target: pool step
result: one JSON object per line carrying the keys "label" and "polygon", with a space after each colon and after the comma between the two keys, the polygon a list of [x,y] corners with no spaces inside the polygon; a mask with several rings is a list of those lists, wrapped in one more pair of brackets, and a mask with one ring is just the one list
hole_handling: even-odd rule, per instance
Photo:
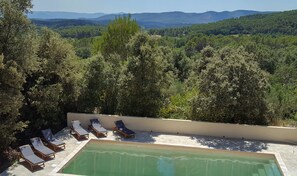
{"label": "pool step", "polygon": [[270,162],[270,164],[266,164],[259,169],[258,169],[251,174],[253,176],[281,176],[281,175],[276,164],[274,162]]}
{"label": "pool step", "polygon": [[278,167],[275,162],[271,161],[270,163],[274,176],[281,176],[282,174],[280,172]]}

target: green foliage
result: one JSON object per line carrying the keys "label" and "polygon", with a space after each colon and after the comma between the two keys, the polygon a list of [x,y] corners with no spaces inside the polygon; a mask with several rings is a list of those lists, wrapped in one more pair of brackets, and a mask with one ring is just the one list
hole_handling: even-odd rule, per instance
{"label": "green foliage", "polygon": [[16,133],[22,131],[26,127],[26,123],[20,122],[18,120],[19,112],[20,107],[21,109],[23,97],[21,93],[22,85],[23,81],[22,74],[18,73],[16,67],[16,63],[12,61],[5,64],[3,62],[4,58],[2,54],[0,57],[0,107],[1,105],[0,114],[0,152],[7,148],[12,142],[16,140],[15,137]]}
{"label": "green foliage", "polygon": [[68,38],[70,43],[74,46],[75,52],[78,57],[85,59],[90,57],[96,54],[101,49],[97,47],[96,46],[96,50],[93,46],[93,45],[97,46],[97,45],[93,43],[97,43],[97,39],[101,35],[105,28],[101,26],[97,25],[88,25],[84,26],[68,26],[64,27],[54,28],[54,32],[55,31],[60,34],[63,38]]}
{"label": "green foliage", "polygon": [[54,129],[58,128],[65,123],[66,118],[63,118],[68,111],[75,110],[75,103],[80,93],[80,86],[81,78],[80,71],[72,46],[68,44],[66,40],[61,39],[59,35],[48,29],[43,29],[41,33],[37,55],[39,59],[39,68],[32,74],[28,77],[25,86],[26,93],[25,96],[25,104],[23,110],[23,119],[30,120],[30,130],[41,129],[39,128],[50,127]]}
{"label": "green foliage", "polygon": [[92,56],[92,44],[94,40],[94,38],[82,38],[80,39],[71,39],[70,41],[73,46],[74,46],[75,52],[77,56],[84,59],[88,58]]}
{"label": "green foliage", "polygon": [[209,41],[207,36],[203,35],[199,34],[201,35],[196,35],[189,41],[191,42],[187,42],[187,44],[185,46],[185,51],[187,56],[190,57],[194,55],[195,53],[199,52],[204,48],[209,45]]}
{"label": "green foliage", "polygon": [[128,59],[127,67],[124,71],[123,76],[121,79],[121,83],[119,99],[119,110],[121,114],[126,115],[143,116],[156,117],[159,111],[163,104],[165,97],[165,90],[169,87],[170,73],[165,72],[167,60],[163,60],[164,54],[156,44],[157,38],[150,36],[145,33],[139,33],[131,39],[128,45],[128,48],[131,54],[131,55]]}
{"label": "green foliage", "polygon": [[274,117],[278,119],[290,119],[290,118],[294,119],[296,115],[297,110],[296,106],[297,100],[297,90],[295,85],[295,87],[291,87],[280,84],[273,84],[271,88],[267,98],[273,112]]}
{"label": "green foliage", "polygon": [[[25,16],[32,6],[31,0],[1,0],[0,6],[0,152],[6,149],[16,141],[16,135],[21,135],[20,140],[35,136],[37,131],[41,128],[49,127],[57,130],[65,126],[66,121],[65,114],[70,111],[141,116],[201,120],[218,122],[258,124],[265,124],[268,116],[272,121],[280,121],[296,125],[297,113],[297,62],[296,11],[249,16],[236,19],[225,20],[220,22],[179,28],[152,30],[153,34],[161,34],[151,36],[145,33],[138,33],[140,29],[137,23],[128,16],[119,17],[110,23],[106,32],[104,27],[82,20],[53,20],[45,23],[68,40],[63,39],[56,32],[46,29],[35,28]],[[271,73],[268,81],[268,75],[265,71]]]}
{"label": "green foliage", "polygon": [[32,27],[30,23],[26,18],[24,14],[32,7],[31,1],[27,0],[7,0],[3,1],[0,1],[0,107],[0,153],[16,140],[15,136],[17,132],[22,131],[27,125],[23,122],[19,121],[20,109],[22,106],[22,102],[24,98],[22,94],[23,88],[22,86],[25,82],[26,75],[32,72],[36,67],[36,61],[34,57],[35,46],[33,33],[31,31]]}
{"label": "green foliage", "polygon": [[105,29],[101,26],[97,25],[85,25],[83,26],[68,26],[61,28],[57,28],[54,30],[62,36],[62,37],[67,38],[77,38],[75,39],[89,38],[99,36],[103,33],[101,32]]}
{"label": "green foliage", "polygon": [[293,10],[289,11],[275,13],[265,14],[259,14],[224,20],[215,23],[201,24],[195,25],[188,27],[153,30],[152,29],[151,33],[163,35],[177,36],[181,36],[185,34],[194,33],[192,34],[203,33],[209,35],[225,35],[248,34],[274,34],[297,35],[297,28],[296,30],[297,22],[296,16],[297,14],[297,10]]}
{"label": "green foliage", "polygon": [[281,119],[285,119],[294,118],[297,112],[297,106],[296,108],[297,98],[297,70],[295,66],[294,65],[282,64],[276,70],[274,75],[273,75],[271,79],[272,85],[269,93],[267,98],[269,103],[272,108],[273,109],[275,118]]}
{"label": "green foliage", "polygon": [[194,119],[220,122],[239,123],[258,124],[263,124],[266,122],[265,116],[268,110],[265,100],[265,95],[268,83],[266,73],[262,71],[254,60],[253,56],[244,51],[243,48],[236,49],[224,48],[213,55],[204,55],[204,58],[208,63],[202,66],[200,73],[199,95],[193,100],[192,109],[192,116]]}
{"label": "green foliage", "polygon": [[32,23],[39,27],[47,27],[51,29],[56,29],[60,28],[61,29],[66,28],[70,27],[68,28],[79,26],[77,27],[84,26],[95,26],[94,22],[89,20],[83,19],[52,19],[48,20],[38,19],[32,19]]}
{"label": "green foliage", "polygon": [[93,55],[99,54],[97,53],[99,52],[103,49],[101,49],[103,44],[103,37],[101,36],[97,37],[95,37],[92,43],[91,52]]}
{"label": "green foliage", "polygon": [[124,17],[119,16],[113,21],[108,25],[108,29],[107,30],[103,35],[103,42],[101,48],[101,52],[103,56],[107,56],[110,54],[118,54],[123,59],[121,60],[126,60],[128,55],[128,52],[126,44],[127,44],[132,36],[139,31],[139,27],[136,21],[131,19],[131,16],[122,16]]}
{"label": "green foliage", "polygon": [[274,72],[276,68],[277,60],[274,56],[274,54],[273,50],[269,49],[271,48],[262,44],[257,43],[254,41],[252,42],[246,42],[244,45],[245,48],[247,52],[252,53],[254,54],[255,60],[256,61],[259,63],[260,68],[270,73],[274,73]]}
{"label": "green foliage", "polygon": [[92,113],[94,112],[106,114],[115,114],[117,106],[118,87],[119,76],[121,72],[121,68],[118,62],[120,59],[118,55],[110,55],[110,59],[109,57],[107,62],[101,55],[96,55],[91,61],[88,67],[88,70],[85,75],[86,85],[80,97],[79,106],[79,110],[83,112],[87,112]]}
{"label": "green foliage", "polygon": [[193,89],[194,90],[189,90],[184,92],[172,95],[168,104],[167,105],[162,107],[159,114],[159,117],[163,118],[178,119],[192,119],[190,118],[191,104],[191,99],[196,96],[198,95],[197,90]]}
{"label": "green foliage", "polygon": [[188,58],[183,50],[177,50],[173,52],[173,64],[174,66],[177,70],[177,75],[179,80],[183,82],[185,80],[189,77],[190,71],[191,71],[193,62],[192,61],[189,57]]}

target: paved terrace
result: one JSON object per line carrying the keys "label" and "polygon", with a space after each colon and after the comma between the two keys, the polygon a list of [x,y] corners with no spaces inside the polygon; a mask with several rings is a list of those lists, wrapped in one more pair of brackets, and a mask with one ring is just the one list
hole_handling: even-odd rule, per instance
{"label": "paved terrace", "polygon": [[[200,136],[188,136],[167,134],[144,132],[137,132],[136,137],[132,139],[121,139],[124,141],[128,141],[148,143],[170,144],[179,145],[185,145],[197,147],[216,149],[234,150],[238,151],[255,152],[270,152],[279,153],[287,168],[291,176],[297,176],[297,146],[290,145],[286,144],[281,144],[259,141],[232,139],[219,138]],[[65,128],[56,135],[56,137],[63,140],[66,144],[66,149],[56,153],[56,158],[46,161],[45,168],[36,168],[34,172],[32,172],[27,168],[31,168],[22,160],[20,160],[20,163],[16,163],[3,172],[0,176],[13,175],[19,176],[42,175],[47,175],[60,163],[76,148],[83,142],[87,142],[87,140],[78,141],[69,133],[69,129]],[[107,137],[102,139],[115,140],[119,135],[113,134],[110,130]],[[90,134],[90,139],[97,139],[91,132]]]}

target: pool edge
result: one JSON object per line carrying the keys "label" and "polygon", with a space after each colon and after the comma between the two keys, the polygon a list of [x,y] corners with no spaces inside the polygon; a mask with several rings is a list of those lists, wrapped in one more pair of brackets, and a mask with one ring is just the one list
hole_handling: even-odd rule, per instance
{"label": "pool edge", "polygon": [[62,168],[66,166],[66,164],[70,162],[79,152],[81,150],[82,150],[85,145],[91,142],[103,142],[119,143],[134,144],[136,143],[142,145],[154,145],[166,147],[183,148],[185,147],[189,149],[198,149],[202,150],[209,151],[213,150],[217,152],[224,153],[233,152],[242,155],[260,155],[268,157],[268,155],[272,155],[274,158],[278,166],[280,171],[283,176],[291,176],[285,164],[282,159],[280,154],[276,152],[252,152],[242,151],[228,150],[218,149],[203,147],[199,147],[192,145],[175,144],[161,143],[148,143],[124,141],[120,141],[108,139],[90,139],[86,141],[84,141],[69,154],[53,171],[49,173],[49,175],[53,176],[80,176],[76,174],[69,174],[59,173]]}

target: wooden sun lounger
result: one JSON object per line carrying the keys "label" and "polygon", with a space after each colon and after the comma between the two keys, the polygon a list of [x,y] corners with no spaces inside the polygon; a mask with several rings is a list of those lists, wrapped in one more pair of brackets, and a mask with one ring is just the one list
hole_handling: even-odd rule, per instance
{"label": "wooden sun lounger", "polygon": [[55,158],[55,152],[44,145],[40,138],[38,137],[34,137],[36,138],[31,138],[30,140],[35,151],[39,153],[43,158],[51,157]]}
{"label": "wooden sun lounger", "polygon": [[98,119],[90,119],[91,125],[89,125],[89,129],[93,131],[97,137],[102,136],[106,137],[107,135],[107,130],[103,127],[102,126],[100,123]]}
{"label": "wooden sun lounger", "polygon": [[72,120],[71,132],[74,132],[77,136],[78,140],[79,139],[83,136],[84,137],[89,138],[89,134],[86,130],[81,127],[80,122],[81,121],[75,120],[73,122]]}
{"label": "wooden sun lounger", "polygon": [[19,157],[19,159],[21,158],[23,159],[30,165],[31,169],[32,170],[33,170],[35,166],[39,166],[40,165],[44,167],[45,167],[45,161],[34,154],[34,153],[30,145],[24,145],[19,147],[21,153]]}
{"label": "wooden sun lounger", "polygon": [[52,129],[44,129],[46,130],[42,130],[42,132],[44,139],[49,145],[53,147],[56,152],[57,150],[58,149],[64,149],[66,148],[66,144],[62,141],[58,139],[56,139],[51,130]]}
{"label": "wooden sun lounger", "polygon": [[119,133],[126,138],[133,137],[135,137],[135,132],[131,130],[126,127],[122,120],[118,120],[120,121],[116,121],[114,122],[116,126],[113,128],[113,132],[115,131]]}

